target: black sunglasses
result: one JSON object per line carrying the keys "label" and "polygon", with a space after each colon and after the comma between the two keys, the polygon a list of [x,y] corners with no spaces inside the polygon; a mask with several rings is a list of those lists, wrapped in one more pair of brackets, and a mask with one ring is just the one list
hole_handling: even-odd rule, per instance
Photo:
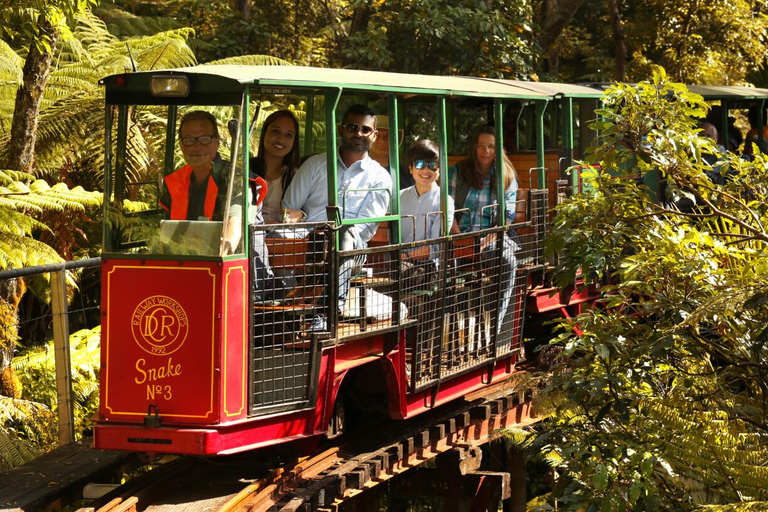
{"label": "black sunglasses", "polygon": [[203,145],[207,145],[211,143],[214,137],[210,135],[202,135],[197,137],[192,136],[182,137],[181,141],[184,146],[190,146],[194,145],[196,141]]}
{"label": "black sunglasses", "polygon": [[431,171],[436,171],[438,167],[438,162],[434,160],[416,159],[413,163],[415,170],[421,170],[427,167]]}
{"label": "black sunglasses", "polygon": [[364,125],[359,125],[355,123],[349,123],[342,126],[347,132],[351,134],[355,134],[359,131],[365,136],[370,135],[374,130],[372,127]]}

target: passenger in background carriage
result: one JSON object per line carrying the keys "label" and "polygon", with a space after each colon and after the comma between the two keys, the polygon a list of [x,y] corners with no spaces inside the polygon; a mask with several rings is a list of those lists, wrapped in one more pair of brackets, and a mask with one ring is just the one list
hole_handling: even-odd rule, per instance
{"label": "passenger in background carriage", "polygon": [[[369,151],[377,136],[376,112],[364,105],[354,104],[345,111],[339,131],[341,142],[339,150],[337,179],[338,205],[342,206],[341,215],[343,219],[357,219],[383,217],[387,213],[392,185],[389,173],[369,155]],[[327,154],[323,153],[311,157],[300,167],[286,191],[283,200],[283,206],[286,210],[286,223],[308,222],[323,222],[327,220],[328,190]],[[379,223],[374,222],[342,226],[338,233],[340,250],[346,251],[366,248],[368,242],[375,233]],[[349,282],[353,267],[363,264],[359,258],[341,258],[339,268],[339,295],[338,310],[343,312],[349,289]],[[311,328],[317,331],[327,331],[325,316],[315,316]]]}
{"label": "passenger in background carriage", "polygon": [[[484,207],[497,204],[497,179],[503,179],[504,188],[505,224],[514,224],[516,215],[516,196],[518,187],[515,169],[507,157],[503,155],[503,168],[501,174],[495,169],[496,149],[495,128],[484,124],[476,129],[470,139],[468,157],[449,168],[449,194],[453,197],[456,210],[456,221],[453,232],[468,232],[482,230],[496,225],[495,213],[497,209]],[[502,293],[497,326],[500,329],[510,301],[514,284],[516,261],[515,251],[519,248],[515,241],[516,233],[510,229],[500,240],[496,233],[491,233],[480,239],[480,256],[483,262],[488,261],[498,243],[502,243],[499,281]],[[489,273],[495,269],[486,269]],[[459,211],[465,208],[469,211]]]}
{"label": "passenger in background carriage", "polygon": [[[445,219],[441,212],[440,189],[437,183],[439,172],[439,148],[432,140],[424,139],[412,144],[407,153],[407,166],[414,182],[413,186],[403,189],[400,193],[401,227],[401,241],[405,243],[438,238],[447,234],[443,230]],[[414,263],[416,267],[427,267],[418,275],[434,276],[439,262],[439,247],[435,245],[415,248],[401,253],[401,257]],[[447,217],[453,224],[454,210],[453,199],[448,196]]]}
{"label": "passenger in background carriage", "polygon": [[[369,152],[371,157],[387,170],[390,170],[391,163],[390,156],[390,145],[389,122],[388,116],[377,116],[377,136],[371,147]],[[399,167],[399,185],[401,190],[414,184],[413,178],[409,172],[407,166],[401,163]],[[398,148],[401,144],[403,139],[403,131],[399,129],[398,140]]]}
{"label": "passenger in background carriage", "polygon": [[300,151],[299,124],[294,114],[289,110],[278,110],[267,117],[262,127],[259,143],[257,156],[250,161],[251,172],[263,178],[267,184],[267,193],[263,201],[262,208],[263,219],[267,223],[278,223],[283,221],[282,199],[300,164]]}

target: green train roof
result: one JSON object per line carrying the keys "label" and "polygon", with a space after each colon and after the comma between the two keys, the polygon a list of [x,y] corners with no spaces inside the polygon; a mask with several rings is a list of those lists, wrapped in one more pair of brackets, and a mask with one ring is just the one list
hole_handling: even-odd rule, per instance
{"label": "green train roof", "polygon": [[547,100],[552,95],[506,81],[488,80],[470,77],[440,76],[355,70],[289,66],[202,65],[193,67],[111,75],[100,80],[106,88],[108,101],[117,94],[140,95],[143,91],[149,98],[149,80],[154,75],[184,75],[190,77],[192,92],[198,84],[208,90],[229,91],[242,90],[243,86],[250,85],[272,86],[276,88],[312,88],[316,89],[339,88],[346,90],[440,95],[539,100]]}
{"label": "green train roof", "polygon": [[[230,104],[238,103],[244,86],[255,85],[275,88],[274,92],[283,92],[279,89],[328,89],[341,88],[345,90],[389,93],[510,99],[547,100],[565,97],[576,98],[599,98],[609,83],[571,84],[548,82],[534,82],[476,77],[442,76],[297,66],[202,65],[192,67],[110,75],[99,82],[105,86],[108,103],[153,103],[160,100],[153,99],[149,92],[149,82],[153,75],[181,75],[189,77],[191,88],[190,97],[173,100],[161,100],[169,103]],[[692,85],[688,89],[703,96],[705,100],[750,101],[768,98],[768,89],[733,86],[716,86]]]}

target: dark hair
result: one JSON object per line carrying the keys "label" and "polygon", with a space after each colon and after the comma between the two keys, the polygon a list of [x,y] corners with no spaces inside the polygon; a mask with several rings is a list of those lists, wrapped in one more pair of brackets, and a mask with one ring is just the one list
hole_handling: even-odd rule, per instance
{"label": "dark hair", "polygon": [[370,116],[374,118],[374,129],[378,128],[377,127],[376,114],[374,110],[367,106],[362,104],[354,104],[347,108],[342,117],[342,124],[346,121],[347,117],[351,115],[364,116]]}
{"label": "dark hair", "polygon": [[289,153],[284,156],[282,164],[286,167],[282,175],[283,195],[300,165],[301,156],[300,151],[299,123],[291,110],[279,110],[272,113],[267,117],[262,125],[258,148],[258,155],[250,161],[251,170],[263,178],[266,178],[266,168],[263,160],[263,156],[265,152],[265,137],[269,126],[276,120],[283,117],[288,118],[293,122],[295,133],[293,144]]}
{"label": "dark hair", "polygon": [[415,160],[420,159],[437,160],[439,157],[439,148],[434,142],[428,139],[422,139],[415,142],[407,151],[406,160],[407,165],[409,168],[413,164]]}
{"label": "dark hair", "polygon": [[[468,158],[459,163],[458,167],[460,178],[464,180],[472,188],[477,189],[481,189],[483,185],[482,169],[481,169],[477,159],[477,148],[480,135],[487,134],[493,135],[495,140],[496,132],[495,127],[488,125],[481,125],[474,130],[469,141],[469,149]],[[502,144],[496,143],[496,151],[502,151],[504,184],[504,190],[506,190],[516,178],[516,172],[513,165],[504,152]],[[495,191],[496,183],[496,173],[495,172],[491,180],[491,189]]]}
{"label": "dark hair", "polygon": [[180,120],[178,134],[181,139],[182,129],[185,123],[189,121],[200,120],[206,120],[213,126],[213,136],[218,138],[219,136],[217,119],[209,112],[201,110],[196,110],[185,113]]}

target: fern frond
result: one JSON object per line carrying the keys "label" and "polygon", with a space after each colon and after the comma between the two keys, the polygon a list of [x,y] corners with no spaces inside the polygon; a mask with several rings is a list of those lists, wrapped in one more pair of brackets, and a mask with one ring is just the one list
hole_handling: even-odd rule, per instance
{"label": "fern frond", "polygon": [[34,176],[30,174],[21,171],[9,170],[0,170],[0,185],[6,186],[15,182],[30,182],[34,180]]}
{"label": "fern frond", "polygon": [[[22,465],[40,456],[40,451],[36,449],[31,445],[19,439],[0,426],[0,469],[8,469]],[[0,409],[2,409],[2,403],[7,397],[0,397]]]}
{"label": "fern frond", "polygon": [[5,270],[11,268],[20,268],[41,265],[51,263],[61,262],[62,258],[49,246],[45,244],[27,236],[20,236],[10,232],[5,232],[0,239],[0,270]]}
{"label": "fern frond", "polygon": [[14,84],[17,86],[22,82],[24,61],[6,42],[0,39],[0,80],[4,81],[8,81],[9,85]]}

